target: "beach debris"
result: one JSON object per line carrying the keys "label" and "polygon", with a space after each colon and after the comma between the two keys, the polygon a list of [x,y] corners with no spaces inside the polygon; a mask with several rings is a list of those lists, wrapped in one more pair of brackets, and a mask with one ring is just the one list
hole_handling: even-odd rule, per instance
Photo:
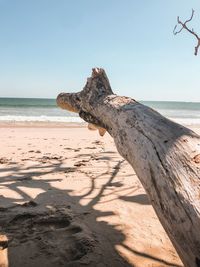
{"label": "beach debris", "polygon": [[95,140],[95,141],[91,143],[97,145],[102,145],[103,143],[103,142],[99,140]]}
{"label": "beach debris", "polygon": [[1,157],[0,160],[0,164],[5,164],[9,162],[9,159],[5,158],[6,157]]}
{"label": "beach debris", "polygon": [[82,166],[86,166],[86,163],[84,161],[81,161],[74,163],[74,166],[78,167]]}
{"label": "beach debris", "polygon": [[38,161],[44,163],[48,163],[54,160],[58,161],[62,160],[63,157],[61,156],[54,155],[50,156],[52,155],[47,155],[47,152],[46,155],[42,156],[42,157],[37,159]]}
{"label": "beach debris", "polygon": [[65,173],[75,172],[76,170],[76,168],[72,167],[69,167],[65,168],[64,174]]}

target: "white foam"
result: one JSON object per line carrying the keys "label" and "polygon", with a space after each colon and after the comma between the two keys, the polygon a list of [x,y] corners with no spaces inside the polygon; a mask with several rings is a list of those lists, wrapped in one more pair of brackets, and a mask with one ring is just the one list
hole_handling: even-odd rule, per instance
{"label": "white foam", "polygon": [[[82,123],[84,122],[80,117],[76,116],[77,117],[67,116],[44,116],[46,115],[38,116],[26,116],[16,115],[18,116],[10,115],[3,115],[5,116],[0,116],[0,121],[11,122],[69,122]],[[180,124],[187,125],[200,125],[200,118],[168,118]]]}
{"label": "white foam", "polygon": [[183,125],[189,125],[187,126],[192,125],[200,125],[200,118],[168,118],[171,120]]}
{"label": "white foam", "polygon": [[73,122],[80,123],[85,122],[79,117],[72,117],[68,116],[64,117],[60,116],[20,116],[6,115],[4,116],[0,116],[0,121],[19,122]]}

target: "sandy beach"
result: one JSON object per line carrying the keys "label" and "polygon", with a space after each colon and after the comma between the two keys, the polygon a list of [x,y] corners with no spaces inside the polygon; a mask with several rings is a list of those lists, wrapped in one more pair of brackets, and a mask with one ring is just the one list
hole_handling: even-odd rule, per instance
{"label": "sandy beach", "polygon": [[[61,124],[22,124],[1,123],[0,128],[0,245],[0,267],[52,267],[69,266],[78,267],[82,266],[99,267],[107,266],[112,267],[130,266],[139,267],[183,266],[166,234],[158,220],[134,171],[118,153],[112,139],[107,133],[103,138],[99,136],[97,131],[88,131],[85,124],[80,125],[74,124],[67,125]],[[194,131],[199,131],[197,126]]]}

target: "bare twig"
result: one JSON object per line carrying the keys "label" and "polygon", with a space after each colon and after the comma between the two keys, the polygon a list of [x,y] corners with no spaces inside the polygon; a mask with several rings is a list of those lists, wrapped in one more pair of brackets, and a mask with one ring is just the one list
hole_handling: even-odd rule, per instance
{"label": "bare twig", "polygon": [[193,18],[194,14],[194,10],[192,8],[192,13],[190,19],[187,20],[183,23],[180,19],[178,15],[177,20],[178,24],[180,24],[182,26],[180,30],[176,31],[178,25],[175,25],[173,32],[175,36],[176,35],[182,31],[184,29],[186,30],[194,36],[196,37],[197,41],[197,46],[195,48],[195,53],[193,54],[197,55],[198,54],[198,50],[200,46],[200,38],[197,33],[195,33],[193,29],[194,28],[190,29],[187,27],[187,23],[191,21]]}

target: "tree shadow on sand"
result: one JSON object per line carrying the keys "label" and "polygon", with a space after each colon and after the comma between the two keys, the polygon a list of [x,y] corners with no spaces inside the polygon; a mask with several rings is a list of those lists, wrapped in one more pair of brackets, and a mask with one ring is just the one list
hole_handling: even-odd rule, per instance
{"label": "tree shadow on sand", "polygon": [[[23,168],[18,165],[11,165],[1,169],[2,173],[9,171],[9,175],[4,176],[0,181],[0,188],[6,188],[17,194],[18,200],[16,205],[16,199],[8,196],[0,196],[0,223],[1,235],[0,244],[1,258],[6,255],[9,267],[31,267],[38,266],[53,267],[68,266],[77,267],[84,266],[97,267],[110,266],[114,267],[129,266],[134,266],[121,256],[115,246],[119,245],[135,255],[152,260],[159,266],[180,266],[143,252],[133,250],[124,244],[126,237],[124,233],[115,225],[105,222],[102,218],[115,215],[112,210],[104,212],[98,210],[94,207],[100,202],[108,187],[121,188],[121,183],[115,179],[123,163],[123,160],[118,160],[112,169],[108,161],[112,158],[106,158],[107,169],[103,168],[101,172],[97,175],[85,172],[80,167],[68,168],[62,166],[62,160],[57,160],[57,163],[40,164],[27,168]],[[90,180],[90,186],[80,195],[75,195],[73,190],[60,189],[52,185],[55,182],[63,181],[63,172],[68,180],[68,173],[74,173],[74,175],[84,174],[86,178]],[[149,204],[145,195],[130,197],[120,197],[125,201],[137,202],[141,204]],[[97,182],[104,174],[109,178],[98,187]],[[35,197],[26,192],[25,188],[32,189],[37,191],[37,196]],[[56,174],[56,179],[47,177],[51,174]],[[89,199],[86,205],[80,203],[85,199]],[[91,199],[88,198],[92,195]]]}

